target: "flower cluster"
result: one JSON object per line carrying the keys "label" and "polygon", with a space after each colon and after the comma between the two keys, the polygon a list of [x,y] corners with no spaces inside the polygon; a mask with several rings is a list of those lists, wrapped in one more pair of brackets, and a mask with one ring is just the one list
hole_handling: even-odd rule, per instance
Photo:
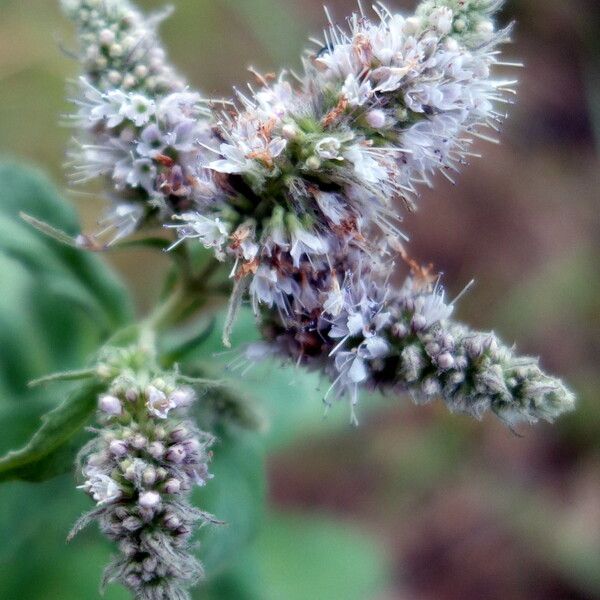
{"label": "flower cluster", "polygon": [[180,237],[199,239],[205,246],[216,248],[220,258],[229,255],[236,262],[232,273],[238,280],[251,276],[250,290],[254,304],[265,302],[287,311],[285,298],[295,288],[287,266],[301,270],[301,263],[329,263],[339,248],[358,248],[369,255],[389,238],[403,236],[397,227],[400,219],[396,200],[411,208],[419,184],[430,183],[431,174],[438,171],[449,177],[471,154],[471,139],[502,120],[497,105],[506,101],[509,83],[493,79],[490,72],[499,63],[497,46],[506,39],[506,31],[495,31],[489,18],[491,3],[470,3],[468,32],[479,14],[480,44],[468,43],[459,35],[456,23],[465,16],[466,2],[454,11],[451,2],[438,2],[434,8],[422,6],[417,16],[406,18],[378,7],[376,22],[359,13],[350,17],[348,32],[330,22],[319,51],[304,58],[305,72],[298,87],[291,86],[284,72],[274,83],[257,74],[261,87],[247,96],[238,92],[238,111],[223,113],[216,123],[215,139],[210,147],[215,155],[206,165],[214,181],[215,197],[210,205],[178,216]]}
{"label": "flower cluster", "polygon": [[[496,79],[496,67],[512,65],[499,61],[499,46],[507,40],[509,29],[498,29],[493,20],[501,0],[424,0],[410,18],[391,13],[381,4],[375,5],[376,20],[359,11],[342,28],[331,20],[322,40],[304,57],[304,73],[293,85],[284,71],[279,77],[256,74],[259,86],[245,94],[239,92],[233,109],[207,114],[198,108],[199,98],[165,125],[160,117],[162,107],[193,96],[189,93],[135,95],[121,88],[90,91],[81,111],[84,127],[95,136],[104,136],[101,147],[110,149],[109,168],[96,167],[105,160],[82,160],[84,174],[108,174],[121,199],[116,209],[127,215],[129,226],[116,225],[121,235],[129,232],[147,216],[149,208],[183,241],[196,240],[232,265],[231,275],[235,282],[223,341],[228,344],[230,327],[247,292],[268,344],[248,349],[252,357],[275,352],[327,373],[334,381],[330,394],[349,397],[354,405],[360,387],[411,391],[417,399],[441,395],[450,407],[478,416],[489,408],[506,420],[550,418],[571,407],[574,397],[556,380],[546,377],[531,359],[518,359],[492,335],[473,332],[449,320],[451,309],[429,276],[416,289],[411,281],[400,291],[388,283],[395,255],[402,254],[399,203],[412,210],[419,187],[439,172],[449,178],[470,158],[473,137],[489,139],[485,130],[496,129],[504,117],[498,106],[509,102],[513,82]],[[180,118],[198,123],[184,126],[185,147],[175,146]],[[135,208],[143,217],[130,218],[131,204],[122,200],[137,193]],[[115,160],[115,146],[128,152],[125,161]],[[474,344],[483,348],[479,354],[466,350]]]}
{"label": "flower cluster", "polygon": [[407,390],[416,402],[424,403],[441,397],[451,411],[463,413],[479,418],[489,409],[511,426],[523,421],[533,423],[541,419],[550,421],[574,407],[574,395],[558,380],[548,376],[540,370],[536,359],[517,356],[492,333],[476,332],[450,318],[455,304],[446,302],[439,281],[434,282],[420,272],[408,278],[402,289],[394,292],[376,282],[361,278],[348,281],[338,289],[340,298],[323,304],[321,311],[298,313],[291,319],[282,319],[274,314],[266,314],[262,327],[266,341],[252,345],[245,350],[248,361],[260,360],[267,355],[287,357],[294,362],[328,374],[333,382],[325,397],[347,397],[353,409],[362,388],[397,394]]}
{"label": "flower cluster", "polygon": [[154,96],[182,90],[184,83],[167,61],[165,52],[157,38],[156,29],[166,15],[162,14],[147,18],[138,11],[128,0],[60,0],[66,13],[77,25],[81,60],[86,73],[86,79],[100,91],[104,92],[114,89],[121,89],[125,91],[136,91]]}
{"label": "flower cluster", "polygon": [[71,120],[81,134],[71,156],[72,178],[76,184],[100,177],[108,177],[112,206],[102,223],[104,227],[100,233],[110,236],[109,243],[115,242],[132,233],[151,216],[162,222],[169,220],[173,214],[189,209],[210,193],[203,189],[202,178],[196,176],[199,151],[206,136],[205,110],[197,93],[186,91],[185,83],[167,62],[165,52],[157,40],[156,27],[164,15],[146,18],[126,0],[62,0],[67,14],[77,23],[81,60],[85,73],[79,81],[76,103],[78,110]]}
{"label": "flower cluster", "polygon": [[130,234],[152,216],[160,222],[167,221],[172,215],[202,204],[214,191],[196,175],[200,144],[208,135],[206,123],[201,117],[205,114],[198,94],[186,91],[174,93],[154,99],[137,92],[127,92],[117,89],[103,93],[82,79],[85,95],[78,101],[79,111],[73,118],[86,136],[86,141],[81,142],[73,156],[73,179],[82,182],[100,176],[107,177],[112,188],[113,207],[103,222],[105,227],[101,234],[109,234],[113,243]]}
{"label": "flower cluster", "polygon": [[138,600],[188,599],[186,589],[202,576],[202,566],[189,552],[189,540],[196,523],[215,522],[211,516],[192,507],[186,498],[193,485],[204,485],[210,477],[208,470],[209,448],[213,441],[211,436],[198,430],[186,416],[186,412],[195,399],[195,393],[191,388],[177,384],[177,375],[161,373],[152,368],[152,358],[137,348],[130,350],[110,350],[98,370],[110,379],[108,390],[98,398],[98,419],[102,427],[94,438],[82,449],[79,460],[85,481],[80,487],[96,501],[97,507],[82,518],[74,528],[71,537],[92,520],[97,520],[102,532],[118,544],[120,555],[106,568],[104,582],[117,581],[129,588]]}

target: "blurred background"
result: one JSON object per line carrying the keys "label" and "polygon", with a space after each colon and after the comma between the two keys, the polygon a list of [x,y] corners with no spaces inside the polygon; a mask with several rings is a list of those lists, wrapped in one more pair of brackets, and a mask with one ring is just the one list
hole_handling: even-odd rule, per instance
{"label": "blurred background", "polygon": [[[600,158],[600,3],[596,0],[514,0],[507,2],[501,19],[517,21],[513,44],[506,48],[506,57],[526,63],[519,73],[518,100],[501,135],[502,145],[477,143],[484,156],[465,169],[455,188],[441,177],[433,190],[424,190],[418,213],[405,220],[413,255],[442,271],[451,297],[473,277],[477,285],[459,302],[458,317],[481,329],[493,328],[507,341],[518,341],[519,352],[541,356],[544,368],[565,378],[579,395],[578,410],[555,424],[521,429],[519,438],[493,418],[480,423],[448,414],[443,406],[413,407],[406,399],[381,402],[371,411],[365,397],[359,430],[349,428],[344,417],[323,423],[318,391],[291,388],[282,377],[265,393],[276,414],[287,411],[286,403],[310,404],[297,414],[308,423],[287,437],[277,433],[277,415],[269,437],[268,496],[273,515],[267,532],[258,539],[262,576],[271,586],[268,598],[326,600],[588,600],[600,598]],[[69,48],[73,35],[52,0],[0,0],[0,155],[24,159],[45,169],[61,189],[67,188],[62,166],[70,132],[56,122],[70,108],[65,99],[65,79],[77,74],[77,66],[58,47]],[[297,66],[307,36],[319,33],[324,21],[320,0],[173,0],[176,11],[161,29],[173,62],[208,96],[228,96],[233,85],[245,83],[249,64],[263,71]],[[64,532],[55,507],[44,510],[32,486],[13,484],[0,498],[7,511],[35,511],[10,500],[9,493],[27,495],[43,515],[26,526],[37,534],[21,540],[4,537],[0,554],[0,594],[4,600],[89,598],[87,588],[65,583],[66,577],[98,580],[98,557],[109,549],[68,550],[70,563],[60,566],[61,556],[50,556]],[[133,288],[139,311],[152,304],[160,284],[161,262],[150,277],[137,266],[145,254],[135,252],[108,257]],[[97,198],[72,195],[83,220],[91,229],[103,206]],[[329,0],[328,5],[340,21],[355,8],[354,0]],[[313,580],[311,591],[300,596],[292,578]],[[48,498],[66,482],[59,480],[44,484]],[[245,385],[260,391],[265,384],[251,373]],[[390,8],[412,10],[413,2],[389,0]],[[68,517],[87,505],[78,495]],[[159,7],[159,1],[139,0],[144,9]],[[16,567],[15,551],[21,556],[30,558]],[[350,537],[362,550],[349,552]],[[125,598],[113,590],[108,598]]]}

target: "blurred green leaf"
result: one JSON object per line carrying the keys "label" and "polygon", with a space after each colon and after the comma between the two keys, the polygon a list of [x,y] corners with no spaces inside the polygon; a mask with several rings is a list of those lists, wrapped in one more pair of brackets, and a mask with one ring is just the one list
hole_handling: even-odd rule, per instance
{"label": "blurred green leaf", "polygon": [[[102,310],[102,315],[110,329],[122,324],[131,316],[131,305],[123,286],[99,257],[59,243],[35,230],[19,216],[21,211],[73,236],[79,232],[79,225],[73,208],[59,196],[49,181],[36,171],[13,164],[0,164],[0,251],[19,260],[34,273],[55,281],[62,275],[78,285],[78,291],[82,298],[93,305],[98,302]],[[48,269],[55,272],[47,273]]]}
{"label": "blurred green leaf", "polygon": [[218,440],[214,447],[214,456],[210,472],[215,476],[204,488],[196,491],[193,498],[194,504],[211,513],[219,520],[224,521],[224,525],[217,525],[203,530],[201,534],[202,546],[199,554],[204,564],[208,576],[212,577],[229,567],[233,557],[239,556],[246,546],[253,540],[262,524],[265,499],[265,477],[264,454],[261,442],[255,434],[245,432],[236,428],[217,431]]}
{"label": "blurred green leaf", "polygon": [[11,479],[21,479],[31,481],[40,481],[63,473],[71,468],[73,456],[73,449],[69,443],[83,427],[96,406],[96,400],[103,387],[100,383],[92,382],[81,387],[56,408],[42,417],[42,424],[24,448],[10,452],[0,459],[0,482]]}
{"label": "blurred green leaf", "polygon": [[[19,477],[36,481],[69,470],[76,450],[74,441],[92,409],[90,391],[83,390],[54,412],[74,386],[61,382],[48,387],[28,389],[27,381],[58,371],[80,368],[105,340],[131,318],[131,302],[125,289],[101,258],[61,244],[39,232],[18,216],[22,211],[74,236],[79,229],[75,211],[57,193],[47,179],[32,169],[6,163],[0,165],[0,283],[3,291],[0,295],[0,425],[4,433],[0,440],[0,454],[21,447],[20,451],[2,459],[0,479]],[[43,425],[39,426],[40,416],[50,411]],[[39,429],[31,441],[26,441]]]}
{"label": "blurred green leaf", "polygon": [[250,551],[241,557],[232,571],[203,590],[198,591],[194,597],[205,600],[342,600],[363,600],[377,597],[384,591],[389,581],[388,567],[382,549],[375,539],[362,533],[351,525],[320,516],[280,513],[271,515],[266,521],[260,535]]}

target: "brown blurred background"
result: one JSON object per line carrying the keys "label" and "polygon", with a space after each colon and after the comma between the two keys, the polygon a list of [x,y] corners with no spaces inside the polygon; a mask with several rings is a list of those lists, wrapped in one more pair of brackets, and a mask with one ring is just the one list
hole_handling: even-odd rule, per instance
{"label": "brown blurred background", "polygon": [[[519,98],[501,135],[502,145],[478,144],[483,157],[464,170],[455,188],[441,177],[433,190],[424,190],[418,213],[406,219],[413,255],[443,271],[451,295],[458,293],[472,277],[478,283],[460,303],[459,316],[478,328],[493,327],[507,341],[518,340],[519,351],[541,356],[545,368],[566,378],[579,395],[578,411],[555,424],[523,429],[519,438],[493,419],[478,423],[447,414],[442,406],[414,408],[407,402],[365,416],[359,430],[313,437],[270,458],[270,496],[275,506],[333,514],[374,532],[385,544],[393,566],[394,580],[381,600],[539,600],[577,600],[600,598],[600,286],[598,261],[600,246],[600,160],[600,2],[596,0],[512,0],[501,15],[505,22],[516,19],[515,43],[506,48],[506,56],[526,63],[519,76]],[[174,63],[208,96],[227,96],[232,85],[245,82],[249,64],[264,70],[296,66],[307,35],[318,33],[324,22],[320,0],[172,0],[177,10],[162,29]],[[46,168],[63,188],[66,184],[61,165],[70,131],[55,124],[66,110],[64,78],[75,75],[77,66],[58,50],[60,43],[69,48],[71,33],[52,0],[0,0],[0,154],[23,157]],[[112,258],[119,269],[134,286],[140,309],[151,303],[161,278],[140,273],[135,253]],[[103,206],[97,198],[74,196],[85,222],[91,225]],[[327,3],[340,20],[356,6],[353,0],[333,0]],[[412,2],[388,2],[391,8],[411,10]],[[160,2],[139,1],[145,9],[160,6]]]}

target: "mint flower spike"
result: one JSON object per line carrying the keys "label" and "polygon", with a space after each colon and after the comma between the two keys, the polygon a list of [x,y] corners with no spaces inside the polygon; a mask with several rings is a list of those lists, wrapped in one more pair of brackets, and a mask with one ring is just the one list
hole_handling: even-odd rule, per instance
{"label": "mint flower spike", "polygon": [[[203,201],[209,192],[202,183],[202,176],[197,176],[199,154],[208,134],[207,111],[199,94],[186,89],[184,81],[169,64],[157,37],[156,27],[165,14],[147,18],[125,0],[62,0],[64,11],[77,25],[83,71],[74,103],[78,110],[69,119],[78,131],[76,143],[68,158],[73,183],[80,184],[99,177],[105,179],[112,206],[102,221],[98,237],[107,239],[110,245],[133,233],[150,220],[161,222],[170,220],[173,215]],[[97,241],[81,236],[80,245],[97,245]]]}
{"label": "mint flower spike", "polygon": [[503,344],[495,334],[474,331],[450,318],[455,304],[445,302],[443,287],[430,280],[410,277],[401,290],[393,290],[386,284],[358,279],[344,286],[339,303],[324,304],[320,313],[312,312],[298,313],[291,319],[281,319],[280,313],[264,312],[263,334],[268,342],[250,346],[246,351],[247,361],[256,361],[268,356],[287,356],[293,362],[324,373],[333,381],[324,399],[328,403],[334,398],[347,398],[352,408],[352,420],[356,422],[354,410],[361,390],[378,390],[390,395],[408,391],[416,403],[426,403],[440,397],[452,412],[467,414],[479,419],[490,410],[511,428],[522,421],[532,424],[540,420],[551,421],[574,408],[575,397],[560,380],[546,375],[540,368],[536,359],[516,356],[513,349]]}
{"label": "mint flower spike", "polygon": [[108,388],[98,399],[98,420],[101,427],[95,431],[97,435],[81,451],[78,460],[84,481],[80,486],[96,503],[96,508],[80,519],[69,536],[69,540],[93,520],[97,521],[102,532],[117,544],[121,554],[105,569],[104,584],[116,581],[127,587],[137,600],[184,600],[190,598],[187,589],[203,577],[202,564],[191,554],[190,539],[196,524],[218,523],[212,516],[191,506],[188,497],[192,487],[205,485],[211,478],[208,469],[212,436],[198,430],[186,414],[196,399],[194,390],[178,382],[178,373],[164,373],[153,366],[153,358],[137,348],[106,351],[97,370],[107,376]]}
{"label": "mint flower spike", "polygon": [[167,61],[166,54],[159,41],[156,31],[159,23],[170,14],[168,10],[153,16],[146,17],[131,3],[126,0],[61,0],[61,4],[68,17],[76,24],[79,43],[79,54],[86,80],[102,93],[117,89],[124,91],[138,92],[152,97],[183,90],[186,84]]}
{"label": "mint flower spike", "polygon": [[504,116],[499,107],[510,100],[512,83],[495,79],[493,72],[500,62],[498,46],[507,39],[507,30],[496,31],[490,16],[497,3],[469,3],[469,23],[474,23],[478,13],[492,28],[480,26],[478,43],[457,33],[456,22],[464,17],[467,3],[438,2],[433,6],[421,5],[416,16],[405,17],[377,4],[373,20],[361,11],[351,16],[345,29],[331,22],[316,50],[304,56],[304,73],[291,82],[285,72],[274,79],[256,74],[259,88],[237,93],[237,111],[228,110],[216,116],[216,138],[207,144],[207,152],[201,155],[214,192],[212,201],[175,217],[180,239],[196,239],[222,259],[228,256],[234,261],[233,278],[247,279],[255,311],[262,304],[290,312],[289,295],[302,293],[297,281],[288,276],[288,264],[297,269],[305,256],[318,269],[342,248],[357,248],[371,256],[379,250],[386,252],[386,238],[401,239],[399,203],[412,210],[420,185],[428,185],[437,171],[449,178],[473,156],[471,145],[474,137],[488,138],[487,129],[497,130]]}

